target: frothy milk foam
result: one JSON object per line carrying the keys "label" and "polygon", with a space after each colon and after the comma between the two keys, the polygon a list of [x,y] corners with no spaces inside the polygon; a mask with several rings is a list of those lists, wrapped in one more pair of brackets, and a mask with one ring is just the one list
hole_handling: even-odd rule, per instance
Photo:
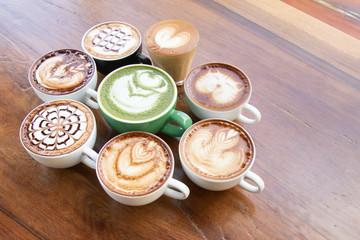
{"label": "frothy milk foam", "polygon": [[83,42],[84,49],[92,55],[97,58],[110,59],[118,59],[128,55],[135,51],[141,43],[141,37],[138,31],[132,26],[128,24],[120,22],[107,22],[95,26],[91,29],[84,35]]}
{"label": "frothy milk foam", "polygon": [[253,155],[253,145],[246,133],[243,132],[240,128],[229,122],[223,122],[215,120],[208,120],[189,128],[182,138],[180,144],[182,159],[189,168],[197,174],[203,177],[217,180],[228,179],[240,174],[248,165]]}
{"label": "frothy milk foam", "polygon": [[127,120],[142,120],[150,118],[162,113],[171,103],[174,97],[174,86],[170,83],[170,79],[163,73],[156,69],[139,66],[132,66],[121,70],[112,74],[102,85],[100,91],[100,104],[102,104],[109,113],[119,118]]}
{"label": "frothy milk foam", "polygon": [[29,76],[30,83],[37,89],[48,94],[61,94],[70,93],[77,90],[87,84],[91,79],[95,73],[94,63],[89,56],[84,53],[77,50],[67,49],[50,52],[43,56],[36,61],[30,69]]}
{"label": "frothy milk foam", "polygon": [[97,167],[101,181],[112,191],[120,194],[129,195],[141,195],[149,193],[161,187],[170,175],[172,166],[172,157],[169,151],[160,140],[153,136],[138,132],[133,132],[127,134],[119,135],[108,142],[100,152]]}
{"label": "frothy milk foam", "polygon": [[41,155],[46,155],[53,156],[68,153],[78,148],[88,139],[94,128],[94,121],[90,110],[83,105],[77,102],[69,100],[59,100],[41,105],[33,110],[24,120],[20,132],[23,144],[34,153]]}
{"label": "frothy milk foam", "polygon": [[202,65],[194,69],[188,76],[185,84],[188,95],[191,99],[199,105],[207,109],[218,111],[230,110],[242,104],[249,96],[250,88],[250,84],[245,75],[239,70],[232,66],[219,63],[211,63],[209,64]]}

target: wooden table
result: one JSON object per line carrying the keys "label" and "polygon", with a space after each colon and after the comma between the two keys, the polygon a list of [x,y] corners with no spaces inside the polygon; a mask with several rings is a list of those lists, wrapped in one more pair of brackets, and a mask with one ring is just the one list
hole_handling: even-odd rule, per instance
{"label": "wooden table", "polygon": [[[360,233],[360,52],[360,5],[357,0],[293,1],[237,0],[195,1],[186,0],[162,1],[113,1],[81,0],[45,1],[6,0],[0,2],[0,92],[1,96],[0,157],[0,239],[300,239],[359,239]],[[143,35],[151,24],[164,19],[180,19],[192,23],[199,31],[200,41],[193,65],[217,61],[233,64],[245,71],[253,82],[253,93],[250,102],[262,112],[262,120],[258,124],[244,126],[253,137],[258,154],[252,170],[264,179],[266,186],[261,194],[250,193],[237,187],[221,192],[212,192],[199,188],[186,177],[180,165],[177,139],[160,135],[172,147],[176,160],[175,177],[188,185],[191,191],[189,198],[181,202],[163,196],[155,202],[141,207],[130,207],[115,202],[102,189],[93,170],[82,164],[66,169],[52,169],[35,162],[21,146],[18,136],[20,124],[28,112],[41,103],[31,88],[27,79],[27,71],[34,60],[41,55],[52,50],[64,48],[81,48],[81,37],[87,29],[100,22],[118,20],[134,24]],[[105,122],[99,111],[94,111],[98,125],[98,139],[94,150],[98,151],[104,143],[116,134]],[[196,121],[183,99],[183,94],[179,94],[178,109],[187,112]],[[99,74],[100,80],[105,76]]]}

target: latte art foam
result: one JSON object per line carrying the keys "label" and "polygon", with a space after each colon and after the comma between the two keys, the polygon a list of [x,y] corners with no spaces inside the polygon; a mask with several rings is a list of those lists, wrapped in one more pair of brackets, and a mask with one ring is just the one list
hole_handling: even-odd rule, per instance
{"label": "latte art foam", "polygon": [[172,101],[174,89],[173,85],[169,83],[169,79],[164,74],[160,74],[155,70],[139,67],[134,67],[131,71],[124,70],[111,76],[111,78],[104,83],[101,89],[101,94],[100,101],[109,112],[115,116],[127,120],[138,120],[147,119],[151,116],[154,116],[164,111]]}
{"label": "latte art foam", "polygon": [[90,57],[79,51],[68,49],[58,50],[47,54],[38,59],[33,65],[30,71],[30,83],[37,89],[48,94],[63,94],[70,93],[77,90],[87,84],[91,79],[95,73],[94,64]]}
{"label": "latte art foam", "polygon": [[182,154],[182,158],[189,167],[196,173],[204,177],[212,179],[226,179],[231,178],[241,173],[246,168],[253,154],[253,148],[251,143],[246,134],[229,123],[209,120],[208,122],[205,122],[194,127],[184,134],[181,144]]}
{"label": "latte art foam", "polygon": [[159,188],[166,181],[170,174],[172,165],[170,153],[168,151],[159,140],[152,136],[145,135],[139,131],[131,133],[120,135],[111,140],[101,151],[97,166],[99,172],[99,176],[102,182],[112,191],[120,194],[129,195],[141,195],[149,193]]}
{"label": "latte art foam", "polygon": [[161,29],[156,33],[155,38],[156,43],[161,47],[159,48],[177,48],[185,45],[189,42],[191,37],[189,33],[190,32],[183,32],[179,31],[179,26],[175,24],[170,24]]}
{"label": "latte art foam", "polygon": [[120,58],[129,54],[136,50],[140,43],[140,36],[137,30],[133,27],[127,24],[119,22],[110,22],[108,23],[100,24],[91,29],[84,37],[83,42],[85,48],[88,52],[96,57],[107,59],[113,59]]}
{"label": "latte art foam", "polygon": [[246,101],[249,96],[250,90],[250,84],[245,75],[239,70],[229,65],[218,63],[209,63],[196,68],[188,75],[186,82],[186,90],[191,99],[199,105],[207,109],[218,111],[232,110]]}
{"label": "latte art foam", "polygon": [[22,140],[28,149],[35,153],[42,155],[58,155],[73,151],[83,144],[88,138],[94,127],[94,122],[89,109],[77,102],[64,100],[60,100],[41,105],[30,113],[23,123],[21,131]]}

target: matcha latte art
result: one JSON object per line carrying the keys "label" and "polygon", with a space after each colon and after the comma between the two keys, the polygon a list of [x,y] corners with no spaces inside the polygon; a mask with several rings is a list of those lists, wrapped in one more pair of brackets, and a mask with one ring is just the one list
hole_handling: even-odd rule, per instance
{"label": "matcha latte art", "polygon": [[174,85],[171,78],[162,72],[154,68],[139,66],[133,66],[120,69],[114,72],[105,79],[100,89],[100,97],[99,102],[109,114],[117,118],[130,121],[140,121],[158,116],[166,110],[172,103],[175,95],[174,92]]}

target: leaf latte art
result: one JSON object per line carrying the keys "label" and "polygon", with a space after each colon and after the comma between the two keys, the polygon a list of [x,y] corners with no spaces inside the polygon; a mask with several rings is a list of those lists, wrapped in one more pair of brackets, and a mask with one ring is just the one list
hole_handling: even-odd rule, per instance
{"label": "leaf latte art", "polygon": [[56,155],[66,153],[76,149],[86,141],[91,133],[94,126],[94,121],[90,112],[90,110],[80,103],[68,100],[60,100],[41,105],[30,113],[23,123],[22,132],[23,140],[27,147],[35,153],[46,155]]}
{"label": "leaf latte art", "polygon": [[120,135],[108,143],[101,152],[98,162],[99,175],[102,182],[111,190],[118,193],[128,195],[140,195],[148,193],[156,189],[165,182],[170,171],[170,167],[169,154],[155,138],[144,137],[139,133],[135,132],[126,137]]}

